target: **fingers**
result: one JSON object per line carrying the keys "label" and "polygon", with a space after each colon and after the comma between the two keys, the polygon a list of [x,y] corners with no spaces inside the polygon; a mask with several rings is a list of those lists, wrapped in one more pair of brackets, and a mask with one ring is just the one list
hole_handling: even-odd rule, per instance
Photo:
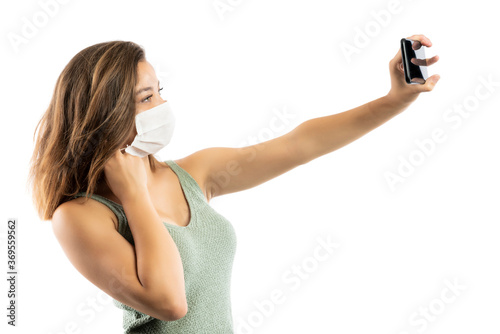
{"label": "fingers", "polygon": [[402,73],[404,73],[404,66],[402,62],[399,62],[397,65],[398,70]]}
{"label": "fingers", "polygon": [[439,60],[439,55],[438,57],[437,55],[430,58],[423,59],[413,58],[411,60],[412,63],[419,66],[429,66],[435,63]]}
{"label": "fingers", "polygon": [[426,81],[422,78],[413,78],[412,77],[411,82],[419,83],[420,84],[424,84],[425,82]]}
{"label": "fingers", "polygon": [[[415,35],[413,35],[406,38],[408,39],[420,42],[418,43],[414,43],[413,45],[413,49],[415,50],[420,48],[420,46],[423,45],[427,47],[431,47],[432,45],[432,41],[431,43],[430,39],[423,35],[419,34]],[[414,47],[417,46],[419,47]],[[420,43],[421,45],[419,45]],[[418,45],[415,45],[416,44]]]}
{"label": "fingers", "polygon": [[437,82],[439,81],[440,77],[438,74],[434,74],[436,75],[433,75],[426,80],[424,84],[419,87],[422,92],[428,92],[433,90]]}
{"label": "fingers", "polygon": [[124,147],[119,149],[120,153],[121,151],[123,155],[127,153],[127,152],[124,151],[131,145],[129,145],[128,144]]}
{"label": "fingers", "polygon": [[121,148],[116,150],[115,151],[112,157],[118,159],[122,159],[123,157],[123,153]]}
{"label": "fingers", "polygon": [[113,161],[116,159],[120,159],[122,154],[120,153],[120,149],[116,150],[115,150],[113,154],[107,159],[105,165],[104,164],[105,171],[108,167],[109,168],[110,164],[113,164]]}
{"label": "fingers", "polygon": [[[413,41],[412,46],[412,50],[416,50],[420,49],[422,45],[426,46],[427,47],[431,47],[432,43],[429,38],[425,36],[420,34],[416,34],[406,38],[411,40]],[[395,56],[392,60],[392,61],[397,63],[401,61],[402,61],[402,57],[401,50],[398,50],[397,54]],[[436,62],[438,58],[434,59],[434,58],[438,56],[434,56],[434,57],[429,59],[426,66],[428,66]],[[418,64],[416,65],[423,66],[419,64]],[[431,63],[428,62],[431,61]]]}
{"label": "fingers", "polygon": [[420,66],[427,66],[427,59],[412,58],[411,61],[414,64]]}
{"label": "fingers", "polygon": [[412,49],[415,50],[419,50],[422,46],[422,44],[418,41],[413,41],[412,45]]}

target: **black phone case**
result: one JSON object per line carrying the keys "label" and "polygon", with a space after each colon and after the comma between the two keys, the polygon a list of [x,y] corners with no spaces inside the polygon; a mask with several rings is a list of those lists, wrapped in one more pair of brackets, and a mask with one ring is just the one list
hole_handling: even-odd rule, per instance
{"label": "black phone case", "polygon": [[[423,48],[424,46],[421,47],[417,53],[412,47],[413,40],[402,38],[401,41],[401,49],[403,66],[404,68],[405,80],[407,84],[423,84],[427,78],[427,72],[425,66],[420,66],[412,63],[411,60],[413,58],[421,59],[425,59],[425,53]],[[415,80],[420,81],[424,82],[415,82]]]}

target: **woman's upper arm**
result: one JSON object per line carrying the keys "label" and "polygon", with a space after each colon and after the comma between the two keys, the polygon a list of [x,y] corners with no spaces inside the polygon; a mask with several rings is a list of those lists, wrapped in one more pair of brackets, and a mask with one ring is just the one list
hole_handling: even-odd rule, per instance
{"label": "woman's upper arm", "polygon": [[52,227],[56,237],[69,260],[80,273],[96,286],[114,299],[139,311],[161,320],[176,320],[175,312],[171,311],[167,305],[175,305],[175,303],[168,303],[158,291],[150,292],[145,289],[140,282],[137,273],[135,250],[133,246],[117,232],[114,226],[111,211],[99,203],[90,200],[85,203],[66,202],[60,205],[54,213],[52,220]]}
{"label": "woman's upper arm", "polygon": [[230,147],[212,147],[200,150],[180,160],[178,164],[188,165],[193,178],[201,180],[200,184],[208,199],[215,197],[248,189],[260,185],[304,163],[297,152],[297,141],[295,132],[291,131],[279,137],[263,142],[249,146],[236,148]]}

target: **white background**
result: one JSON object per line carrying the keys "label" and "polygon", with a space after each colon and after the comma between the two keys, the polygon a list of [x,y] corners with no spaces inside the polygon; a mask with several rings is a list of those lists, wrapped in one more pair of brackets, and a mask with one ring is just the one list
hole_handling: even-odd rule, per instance
{"label": "white background", "polygon": [[[304,1],[222,0],[232,9],[220,15],[212,1],[67,1],[23,44],[14,47],[8,36],[21,35],[25,20],[32,22],[49,0],[1,2],[0,20],[2,28],[1,133],[1,247],[2,277],[6,277],[6,219],[18,218],[18,327],[6,326],[7,279],[1,279],[2,332],[13,333],[121,333],[122,313],[70,264],[53,235],[49,221],[40,221],[34,210],[26,180],[35,126],[49,104],[57,77],[75,53],[92,44],[116,39],[133,41],[143,46],[165,88],[162,93],[177,116],[177,126],[170,144],[158,154],[165,160],[181,158],[201,149],[214,146],[237,147],[252,144],[250,138],[268,131],[277,110],[286,110],[294,115],[273,137],[282,135],[308,119],[343,112],[385,95],[390,89],[388,64],[398,50],[400,38],[424,33],[434,44],[426,50],[428,56],[439,55],[441,59],[428,72],[442,75],[433,92],[423,94],[407,110],[355,142],[249,190],[215,198],[210,204],[233,223],[239,238],[232,276],[232,306],[236,333],[390,333],[498,333],[500,305],[499,230],[498,194],[500,162],[498,158],[500,70],[498,64],[498,14],[493,1],[399,1],[398,12],[383,16],[392,1]],[[401,159],[425,157],[392,191],[384,173],[396,173]],[[429,139],[435,129],[441,129],[447,138],[428,155],[421,154],[415,141]],[[319,239],[336,241],[341,245],[321,263],[312,258]],[[361,30],[370,34],[349,60],[340,49],[343,42],[354,47]],[[270,299],[273,290],[281,290],[284,301],[265,312],[256,305]],[[472,109],[459,125],[443,118],[452,108]],[[457,296],[446,290],[447,303],[440,298],[448,280],[461,286]],[[289,272],[294,264],[311,272],[303,279]],[[497,82],[490,93],[480,81],[481,77]],[[287,274],[301,283],[298,289],[282,278]],[[64,330],[74,322],[79,330]],[[419,313],[427,309],[430,315],[427,319]],[[477,100],[476,89],[486,96]]]}

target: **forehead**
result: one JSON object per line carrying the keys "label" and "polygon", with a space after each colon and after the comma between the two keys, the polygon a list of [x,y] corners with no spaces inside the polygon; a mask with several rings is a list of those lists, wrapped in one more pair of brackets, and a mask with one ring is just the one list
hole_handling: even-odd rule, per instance
{"label": "forehead", "polygon": [[139,61],[137,67],[137,85],[135,86],[141,86],[141,85],[153,82],[157,82],[158,80],[155,73],[153,66],[147,61]]}

